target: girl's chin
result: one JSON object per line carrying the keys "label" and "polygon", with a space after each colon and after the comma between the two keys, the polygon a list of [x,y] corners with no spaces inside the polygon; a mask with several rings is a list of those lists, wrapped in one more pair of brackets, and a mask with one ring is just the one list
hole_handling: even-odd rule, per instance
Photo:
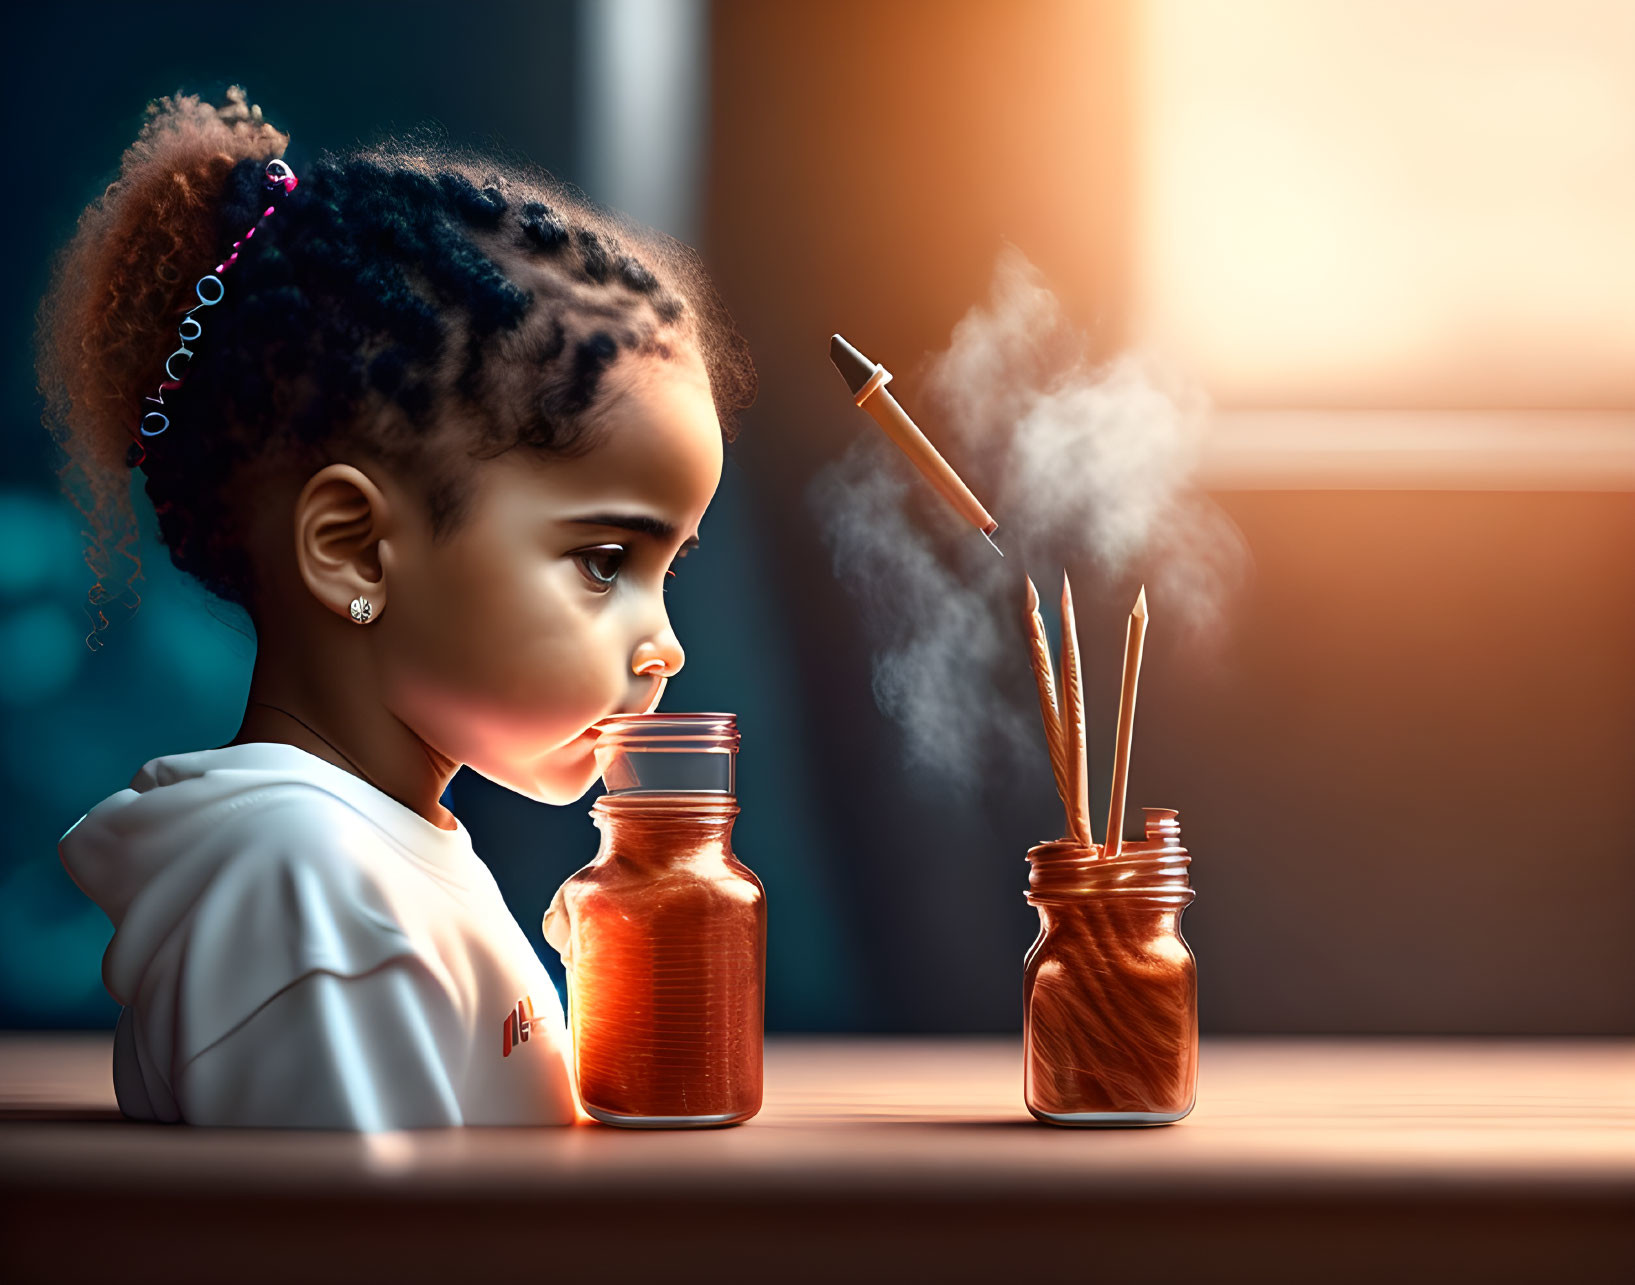
{"label": "girl's chin", "polygon": [[567,746],[551,755],[545,772],[563,783],[564,787],[574,791],[571,801],[581,796],[595,784],[601,775],[593,752],[596,739],[595,730],[588,730]]}
{"label": "girl's chin", "polygon": [[555,805],[571,804],[583,797],[600,777],[594,755],[595,731],[588,727],[583,733],[534,758],[518,761],[481,763],[469,760],[467,766],[486,778],[530,799]]}

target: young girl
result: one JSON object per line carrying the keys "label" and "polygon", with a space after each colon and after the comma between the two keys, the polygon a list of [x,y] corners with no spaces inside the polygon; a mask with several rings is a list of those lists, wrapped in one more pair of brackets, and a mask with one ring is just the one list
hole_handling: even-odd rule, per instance
{"label": "young girl", "polygon": [[70,489],[91,523],[93,566],[130,547],[129,469],[140,469],[173,562],[250,615],[259,645],[242,725],[226,746],[156,758],[62,837],[61,860],[116,927],[103,964],[106,987],[124,1007],[115,1035],[114,1080],[124,1114],[153,1121],[359,1129],[570,1122],[574,1116],[560,1000],[463,827],[438,801],[461,764],[536,800],[569,803],[594,783],[593,726],[606,716],[651,708],[684,657],[663,605],[663,579],[690,547],[719,480],[724,437],[754,390],[745,348],[690,250],[616,219],[541,176],[401,144],[325,157],[300,174],[279,160],[287,142],[236,89],[220,110],[191,97],[160,100],[107,192],[85,212],[41,312],[41,374]]}

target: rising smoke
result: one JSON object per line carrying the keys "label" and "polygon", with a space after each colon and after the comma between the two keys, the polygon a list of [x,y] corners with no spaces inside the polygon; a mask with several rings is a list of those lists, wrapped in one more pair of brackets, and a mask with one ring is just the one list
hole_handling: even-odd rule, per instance
{"label": "rising smoke", "polygon": [[1000,523],[1001,560],[938,499],[880,432],[866,432],[813,484],[812,495],[840,577],[861,605],[874,653],[873,686],[878,707],[902,727],[909,762],[958,784],[972,783],[987,764],[1043,752],[1020,623],[1023,570],[1032,573],[1046,599],[1053,597],[1062,567],[1071,568],[1079,596],[1138,577],[1146,583],[1156,626],[1194,646],[1219,636],[1229,598],[1249,570],[1248,548],[1230,518],[1192,486],[1209,414],[1202,394],[1131,353],[1098,366],[1089,362],[1087,337],[1071,325],[1039,273],[1017,249],[1007,246],[997,262],[989,299],[957,323],[948,349],[933,359],[916,416]]}

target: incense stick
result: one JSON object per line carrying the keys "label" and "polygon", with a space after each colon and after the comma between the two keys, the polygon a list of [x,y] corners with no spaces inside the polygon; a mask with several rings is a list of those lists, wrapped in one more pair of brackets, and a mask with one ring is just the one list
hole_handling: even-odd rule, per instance
{"label": "incense stick", "polygon": [[1108,858],[1118,857],[1122,848],[1122,828],[1138,681],[1148,614],[1143,585],[1128,621],[1126,645],[1109,816],[1104,851]]}
{"label": "incense stick", "polygon": [[1056,790],[1062,802],[1068,832],[1072,831],[1073,811],[1063,754],[1061,721],[1056,698],[1055,681],[1048,644],[1039,608],[1039,600],[1036,589],[1030,577],[1025,577],[1027,593],[1025,619],[1030,639],[1030,663],[1033,670]]}
{"label": "incense stick", "polygon": [[1082,672],[1070,582],[1064,570],[1061,604],[1062,626],[1062,675],[1063,691],[1060,722],[1066,785],[1069,793],[1067,804],[1071,836],[1086,848],[1094,847],[1089,820],[1087,738]]}

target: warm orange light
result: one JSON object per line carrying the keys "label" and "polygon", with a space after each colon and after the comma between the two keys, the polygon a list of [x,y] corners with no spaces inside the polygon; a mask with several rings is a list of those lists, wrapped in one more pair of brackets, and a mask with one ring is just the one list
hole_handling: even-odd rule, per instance
{"label": "warm orange light", "polygon": [[1134,293],[1138,335],[1176,355],[1225,405],[1339,405],[1627,407],[1635,402],[1635,6],[1624,0],[1439,0],[1432,4],[1386,0],[1146,0],[1138,6],[1139,202]]}

